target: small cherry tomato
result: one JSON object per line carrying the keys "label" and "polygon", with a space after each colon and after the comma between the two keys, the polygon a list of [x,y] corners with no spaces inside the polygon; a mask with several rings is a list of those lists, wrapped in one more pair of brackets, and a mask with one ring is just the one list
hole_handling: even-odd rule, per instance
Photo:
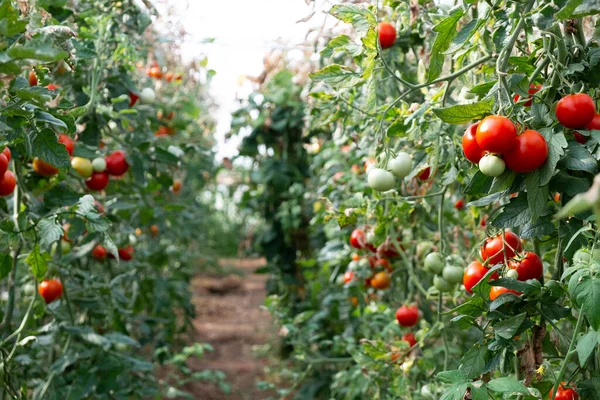
{"label": "small cherry tomato", "polygon": [[518,297],[521,293],[518,292],[514,290],[498,286],[493,286],[490,291],[489,297],[492,301],[499,297],[501,295],[507,293],[515,293]]}
{"label": "small cherry tomato", "polygon": [[346,284],[350,282],[354,279],[355,275],[354,272],[350,271],[348,271],[344,273],[343,279]]}
{"label": "small cherry tomato", "polygon": [[389,160],[388,164],[388,168],[397,179],[403,179],[411,173],[412,169],[412,160],[409,154],[404,152],[399,152],[394,159]]}
{"label": "small cherry tomato", "polygon": [[122,151],[118,150],[109,155],[105,157],[106,165],[106,169],[105,171],[109,174],[113,176],[120,176],[126,173],[129,167],[129,166],[126,160],[125,153]]}
{"label": "small cherry tomato", "polygon": [[[528,94],[531,95],[527,97],[527,101],[522,105],[525,107],[530,107],[532,104],[532,95],[533,95],[539,91],[542,87],[542,85],[538,84],[537,85],[531,84],[528,90]],[[514,96],[514,102],[518,102],[520,97],[518,94]]]}
{"label": "small cherry tomato", "polygon": [[419,319],[419,310],[415,304],[409,306],[403,305],[397,309],[396,314],[396,318],[401,326],[410,327],[416,325]]}
{"label": "small cherry tomato", "polygon": [[106,249],[101,245],[98,245],[93,248],[91,253],[93,257],[97,260],[101,261],[105,259],[106,259],[107,253]]}
{"label": "small cherry tomato", "polygon": [[581,144],[583,144],[587,143],[588,139],[588,137],[583,135],[580,133],[576,131],[572,134],[574,134],[574,137],[575,141]]}
{"label": "small cherry tomato", "polygon": [[[464,273],[463,278],[463,284],[468,293],[473,294],[472,288],[488,273],[489,269],[485,267],[482,263],[475,261],[469,264]],[[489,279],[491,280],[498,279],[498,274],[494,273]]]}
{"label": "small cherry tomato", "polygon": [[[481,255],[484,261],[488,261],[488,265],[492,265],[499,264],[504,262],[504,255],[502,234],[501,234],[491,239],[488,239],[485,244]],[[516,253],[522,250],[522,242],[518,235],[509,231],[505,231],[506,253],[506,259],[509,260],[514,257],[515,257]]]}
{"label": "small cherry tomato", "polygon": [[[558,387],[556,395],[554,399],[557,400],[578,400],[579,396],[577,392],[572,388],[564,388],[564,382]],[[549,399],[552,400],[553,390],[551,390],[549,394]]]}
{"label": "small cherry tomato", "polygon": [[378,26],[379,30],[379,40],[382,50],[393,46],[396,39],[396,31],[393,25],[387,22],[380,22]]}
{"label": "small cherry tomato", "polygon": [[462,138],[462,146],[465,157],[470,161],[477,164],[485,154],[485,153],[479,146],[476,140],[477,129],[480,123],[476,123],[469,126],[465,132]]}
{"label": "small cherry tomato", "polygon": [[525,281],[531,279],[540,279],[543,274],[543,263],[540,257],[536,253],[530,252],[526,252],[523,259],[519,260],[514,260],[509,262],[509,268],[517,271],[518,275],[518,280]]}
{"label": "small cherry tomato", "polygon": [[439,274],[443,269],[445,265],[445,261],[441,254],[437,252],[432,252],[427,255],[424,260],[424,265],[425,269],[434,273]]}
{"label": "small cherry tomato", "polygon": [[7,196],[13,193],[16,186],[16,179],[13,172],[6,170],[0,179],[0,196]]}
{"label": "small cherry tomato", "polygon": [[416,345],[417,343],[417,341],[414,334],[412,332],[408,332],[410,333],[407,333],[402,336],[402,340],[408,342],[410,348]]}
{"label": "small cherry tomato", "polygon": [[548,155],[548,147],[545,138],[539,132],[532,130],[527,130],[517,137],[517,144],[510,150],[503,154],[504,161],[509,169],[519,173],[525,173],[530,172],[542,166],[546,160]]}
{"label": "small cherry tomato", "polygon": [[376,273],[371,279],[370,283],[373,288],[383,290],[389,288],[391,281],[390,275],[387,272],[384,271]]}
{"label": "small cherry tomato", "polygon": [[365,234],[363,230],[356,228],[358,229],[354,229],[350,236],[350,245],[355,248],[359,249],[363,249],[365,246],[366,242],[366,238]]}
{"label": "small cherry tomato", "polygon": [[30,70],[28,79],[30,87],[31,86],[37,86],[38,84],[38,80],[37,76],[33,70]]}
{"label": "small cherry tomato", "polygon": [[60,134],[58,137],[58,142],[64,144],[65,147],[70,156],[72,156],[74,151],[75,142],[68,136],[64,134]]}
{"label": "small cherry tomato", "polygon": [[7,158],[4,154],[0,153],[0,176],[4,175],[4,173],[8,170],[9,162]]}
{"label": "small cherry tomato", "polygon": [[448,265],[443,268],[442,275],[444,280],[451,284],[456,284],[462,282],[464,273],[464,268],[457,266]]}
{"label": "small cherry tomato", "polygon": [[87,186],[90,190],[96,191],[100,191],[105,189],[108,185],[110,180],[109,176],[107,172],[94,172],[85,182]]}
{"label": "small cherry tomato", "polygon": [[583,128],[592,121],[596,113],[595,105],[593,100],[589,95],[582,93],[568,95],[559,100],[556,107],[556,114],[557,118],[562,125],[568,128],[574,129]]}
{"label": "small cherry tomato", "polygon": [[383,169],[377,168],[373,168],[369,171],[367,180],[369,185],[373,190],[383,192],[393,189],[396,185],[396,181],[394,175],[390,172]]}
{"label": "small cherry tomato", "polygon": [[118,254],[120,259],[124,261],[129,261],[133,259],[134,249],[132,246],[126,246],[128,247],[118,249]]}
{"label": "small cherry tomato", "polygon": [[600,114],[595,114],[593,118],[585,127],[586,130],[600,130]]}
{"label": "small cherry tomato", "polygon": [[54,279],[44,280],[40,283],[38,287],[38,291],[44,300],[47,305],[62,296],[63,291],[63,287],[62,283],[58,280]]}
{"label": "small cherry tomato", "polygon": [[454,285],[448,282],[442,277],[438,275],[435,275],[433,279],[433,284],[436,289],[443,293],[452,291],[454,287]]}
{"label": "small cherry tomato", "polygon": [[11,160],[11,152],[9,148],[7,147],[5,147],[2,152],[2,154],[4,154],[7,158],[10,163]]}
{"label": "small cherry tomato", "polygon": [[505,170],[505,162],[499,157],[489,154],[482,157],[479,163],[479,168],[482,173],[487,176],[494,177],[500,176]]}
{"label": "small cherry tomato", "polygon": [[429,166],[424,169],[417,175],[418,179],[422,181],[426,181],[430,176],[431,170]]}
{"label": "small cherry tomato", "polygon": [[463,199],[460,199],[456,201],[454,207],[458,210],[462,210],[464,208],[465,204]]}
{"label": "small cherry tomato", "polygon": [[50,164],[36,157],[33,161],[33,168],[36,173],[42,176],[49,177],[58,174],[59,170]]}
{"label": "small cherry tomato", "polygon": [[515,146],[517,137],[517,131],[515,125],[507,117],[496,115],[489,116],[482,120],[477,127],[476,138],[477,143],[482,150],[494,153],[503,153],[509,150]]}

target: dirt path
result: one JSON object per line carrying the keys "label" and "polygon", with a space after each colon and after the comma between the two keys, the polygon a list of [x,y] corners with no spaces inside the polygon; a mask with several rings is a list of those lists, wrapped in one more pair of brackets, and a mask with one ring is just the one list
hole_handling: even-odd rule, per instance
{"label": "dirt path", "polygon": [[195,342],[212,344],[214,352],[207,353],[205,359],[189,364],[194,371],[210,369],[223,371],[227,376],[227,383],[231,385],[232,395],[226,395],[214,384],[195,383],[187,388],[197,399],[208,400],[253,400],[266,399],[271,394],[257,389],[256,382],[263,379],[263,371],[267,360],[260,360],[252,353],[253,346],[262,345],[272,340],[273,328],[269,314],[260,308],[264,301],[266,276],[252,273],[257,269],[265,265],[264,259],[247,259],[243,260],[221,260],[224,268],[230,267],[241,272],[242,276],[232,275],[224,277],[197,277],[192,284],[195,296],[193,300],[197,313],[197,317],[194,323],[196,329]]}

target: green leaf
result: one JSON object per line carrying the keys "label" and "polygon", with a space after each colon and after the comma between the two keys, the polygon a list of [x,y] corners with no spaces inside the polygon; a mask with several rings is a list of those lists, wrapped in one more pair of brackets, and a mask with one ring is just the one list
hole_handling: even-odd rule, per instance
{"label": "green leaf", "polygon": [[36,244],[34,248],[28,256],[27,255],[26,261],[30,268],[34,276],[38,281],[43,279],[47,271],[47,262],[50,257],[47,253],[41,254],[40,251],[39,245]]}
{"label": "green leaf", "polygon": [[494,331],[496,335],[507,340],[512,338],[516,333],[526,319],[527,313],[522,313],[515,316],[505,320],[500,321],[494,325]]}
{"label": "green leaf", "polygon": [[30,87],[27,81],[22,77],[17,77],[11,84],[9,91],[23,100],[29,100],[33,102],[37,102],[39,104],[45,104],[51,100],[52,98],[49,90],[45,88],[37,86]]}
{"label": "green leaf", "polygon": [[[594,330],[600,330],[600,279],[596,278],[596,276],[588,275],[578,277],[576,286],[569,283],[569,291],[571,295],[581,307],[584,311],[590,323]],[[577,273],[572,277],[570,282],[574,280],[577,277]]]}
{"label": "green leaf", "polygon": [[558,162],[565,153],[564,149],[567,148],[568,144],[564,134],[560,133],[556,134],[553,133],[552,129],[540,129],[539,132],[545,137],[548,147],[548,156],[546,161],[539,170],[540,172],[540,184],[543,185],[547,184],[553,176]]}
{"label": "green leaf", "polygon": [[38,236],[40,240],[40,248],[44,250],[49,250],[52,244],[59,240],[63,235],[63,230],[60,224],[58,223],[56,218],[53,216],[48,218],[45,218],[39,221],[37,226],[38,230]]}
{"label": "green leaf", "polygon": [[503,197],[503,196],[507,196],[505,192],[497,192],[474,201],[472,201],[467,204],[467,207],[480,207],[488,205],[493,203],[497,201]]}
{"label": "green leaf", "polygon": [[350,37],[346,35],[341,35],[331,40],[330,40],[326,47],[320,52],[321,56],[325,58],[330,57],[336,58],[344,53],[348,53],[350,56],[355,57],[359,56],[362,52],[362,47],[354,43]]}
{"label": "green leaf", "polygon": [[66,169],[71,168],[70,157],[64,145],[58,142],[57,135],[52,131],[48,129],[42,129],[36,136],[33,142],[33,155],[59,169]]}
{"label": "green leaf", "polygon": [[61,120],[53,116],[52,114],[38,110],[35,114],[35,117],[38,122],[43,122],[54,126],[62,129],[65,133],[68,129],[67,125]]}
{"label": "green leaf", "polygon": [[4,37],[9,37],[25,32],[27,27],[28,19],[19,19],[19,11],[14,7],[12,2],[6,0],[1,2],[0,3],[0,21],[3,21],[0,25],[0,35]]}
{"label": "green leaf", "polygon": [[510,200],[509,204],[505,205],[503,211],[495,217],[491,223],[494,226],[498,228],[511,228],[524,225],[529,222],[532,218],[530,210],[529,211],[527,196],[522,194]]}
{"label": "green leaf", "polygon": [[457,8],[446,18],[436,25],[433,29],[437,34],[431,51],[428,78],[428,83],[439,77],[442,71],[445,57],[443,53],[448,49],[453,39],[456,37],[457,33],[456,29],[458,22],[464,13],[463,8]]}
{"label": "green leaf", "polygon": [[485,370],[485,357],[487,353],[487,347],[477,343],[466,353],[465,353],[460,362],[459,370],[464,373],[467,378],[473,379],[479,377]]}
{"label": "green leaf", "polygon": [[480,316],[484,310],[486,312],[485,302],[482,297],[477,296],[473,296],[470,300],[443,314],[462,314],[472,316]]}
{"label": "green leaf", "polygon": [[449,388],[443,393],[440,399],[441,400],[463,400],[467,389],[468,389],[469,385],[466,383],[462,383],[457,385],[456,385]]}
{"label": "green leaf", "polygon": [[387,134],[388,137],[404,137],[409,129],[410,129],[410,125],[405,124],[404,120],[399,118],[399,119],[394,120],[394,122],[388,127]]}
{"label": "green leaf", "polygon": [[511,186],[515,180],[517,175],[512,171],[507,169],[504,173],[494,179],[491,186],[489,192],[492,193],[503,191],[511,187]]}
{"label": "green leaf", "polygon": [[583,177],[577,177],[569,175],[566,171],[559,171],[553,178],[550,183],[553,192],[560,192],[565,193],[569,196],[575,196],[578,194],[585,192],[589,190],[591,186],[590,180]]}
{"label": "green leaf", "polygon": [[454,53],[462,48],[467,41],[474,35],[477,29],[483,25],[484,21],[483,20],[473,19],[463,27],[452,41],[451,45],[448,50],[443,53],[446,54],[450,54]]}
{"label": "green leaf", "polygon": [[24,46],[17,46],[10,48],[7,52],[8,55],[14,59],[26,59],[37,60],[47,62],[55,62],[66,58],[70,55],[68,52],[54,46],[51,39],[42,36],[38,36],[27,42]]}
{"label": "green leaf", "polygon": [[440,382],[448,384],[454,384],[461,383],[469,381],[468,380],[464,373],[458,370],[451,370],[447,371],[443,371],[437,374],[436,377]]}
{"label": "green leaf", "polygon": [[13,263],[13,257],[8,254],[4,253],[0,253],[0,279],[6,278],[12,269]]}
{"label": "green leaf", "polygon": [[480,381],[476,381],[478,382],[475,382],[470,385],[471,391],[471,400],[488,400],[489,398],[487,387],[485,383]]}
{"label": "green leaf", "polygon": [[491,112],[494,104],[494,99],[491,97],[479,102],[470,104],[457,105],[441,108],[435,108],[431,111],[443,121],[452,124],[461,124],[469,122],[473,120],[477,120],[481,119]]}
{"label": "green leaf", "polygon": [[485,175],[478,170],[477,170],[467,185],[463,192],[466,194],[471,194],[471,195],[488,193],[491,186],[493,182],[493,178]]}
{"label": "green leaf", "polygon": [[544,236],[554,234],[556,227],[554,221],[552,217],[548,215],[549,216],[543,216],[534,221],[529,221],[522,226],[521,229],[520,236],[523,238],[540,238]]}
{"label": "green leaf", "polygon": [[539,171],[535,170],[527,174],[525,178],[525,183],[527,190],[527,199],[532,220],[536,220],[543,212],[547,204],[549,197],[549,185],[540,186],[540,176]]}
{"label": "green leaf", "polygon": [[351,24],[358,33],[365,33],[370,28],[376,25],[377,22],[376,18],[367,8],[354,5],[345,4],[343,5],[337,5],[332,7],[329,13],[338,19],[347,23]]}
{"label": "green leaf", "polygon": [[589,331],[579,338],[577,342],[576,349],[578,354],[579,362],[582,369],[593,352],[598,342],[598,332],[594,331]]}
{"label": "green leaf", "polygon": [[564,7],[557,12],[555,16],[556,20],[561,20],[569,18],[571,18],[574,13],[575,9],[582,3],[583,3],[583,0],[568,0]]}
{"label": "green leaf", "polygon": [[323,82],[335,88],[352,88],[359,84],[363,81],[360,75],[348,67],[336,64],[332,64],[316,72],[309,75],[312,80],[316,82]]}
{"label": "green leaf", "polygon": [[596,377],[589,380],[581,381],[577,382],[577,391],[580,396],[580,399],[591,400],[600,400],[600,377]]}
{"label": "green leaf", "polygon": [[561,160],[559,164],[564,168],[577,171],[584,171],[596,174],[598,171],[598,162],[590,153],[586,147],[576,142],[569,142],[566,157]]}
{"label": "green leaf", "polygon": [[491,380],[487,385],[488,389],[495,392],[504,393],[512,393],[529,394],[527,387],[523,384],[512,377],[502,377],[495,379]]}

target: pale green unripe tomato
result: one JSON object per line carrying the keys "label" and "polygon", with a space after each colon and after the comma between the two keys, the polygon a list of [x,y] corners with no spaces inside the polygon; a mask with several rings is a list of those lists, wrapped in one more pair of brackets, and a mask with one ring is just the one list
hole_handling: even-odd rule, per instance
{"label": "pale green unripe tomato", "polygon": [[443,270],[445,265],[445,261],[441,254],[437,252],[432,252],[427,255],[424,260],[424,265],[425,269],[434,273],[437,274],[441,273]]}
{"label": "pale green unripe tomato", "polygon": [[394,188],[396,183],[394,176],[391,172],[378,168],[372,168],[368,174],[368,183],[371,188],[377,191],[384,192],[390,190]]}
{"label": "pale green unripe tomato", "polygon": [[505,170],[505,162],[500,158],[496,156],[492,155],[486,155],[482,157],[479,163],[479,168],[482,173],[487,176],[494,177],[500,176]]}
{"label": "pale green unripe tomato", "polygon": [[507,271],[506,276],[508,278],[514,279],[518,279],[518,273],[516,269],[511,269]]}
{"label": "pale green unripe tomato", "polygon": [[441,292],[444,293],[449,292],[453,289],[454,285],[447,281],[442,277],[438,275],[435,275],[433,279],[433,283],[435,288]]}
{"label": "pale green unripe tomato", "polygon": [[143,103],[148,104],[150,104],[154,102],[156,98],[156,94],[152,88],[147,87],[143,89],[140,93],[140,99]]}
{"label": "pale green unripe tomato", "polygon": [[106,162],[104,158],[98,157],[99,158],[95,158],[92,162],[92,165],[93,171],[98,172],[102,172],[106,170]]}
{"label": "pale green unripe tomato", "polygon": [[588,264],[591,260],[592,256],[587,250],[587,249],[582,248],[578,250],[577,250],[573,257],[573,262],[574,264],[581,263]]}
{"label": "pale green unripe tomato", "polygon": [[442,276],[448,283],[453,284],[462,283],[463,280],[464,270],[462,267],[448,265],[443,268]]}
{"label": "pale green unripe tomato", "polygon": [[413,166],[411,156],[406,152],[399,152],[396,157],[388,161],[388,168],[392,173],[395,176],[399,179],[403,179],[410,174]]}

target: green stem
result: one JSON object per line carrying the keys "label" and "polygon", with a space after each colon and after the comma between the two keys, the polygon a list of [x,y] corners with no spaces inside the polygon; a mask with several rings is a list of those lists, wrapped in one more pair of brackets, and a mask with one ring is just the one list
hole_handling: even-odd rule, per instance
{"label": "green stem", "polygon": [[581,308],[577,321],[567,353],[564,358],[553,388],[551,400],[555,400],[558,391],[558,387],[561,383],[565,373],[569,360],[575,352],[574,349],[578,336],[580,330],[584,319],[584,307]]}
{"label": "green stem", "polygon": [[443,190],[441,192],[441,196],[439,205],[438,210],[438,229],[440,237],[440,253],[443,257],[445,248],[444,237],[443,210],[444,203],[445,197],[445,193],[448,187],[446,185]]}

